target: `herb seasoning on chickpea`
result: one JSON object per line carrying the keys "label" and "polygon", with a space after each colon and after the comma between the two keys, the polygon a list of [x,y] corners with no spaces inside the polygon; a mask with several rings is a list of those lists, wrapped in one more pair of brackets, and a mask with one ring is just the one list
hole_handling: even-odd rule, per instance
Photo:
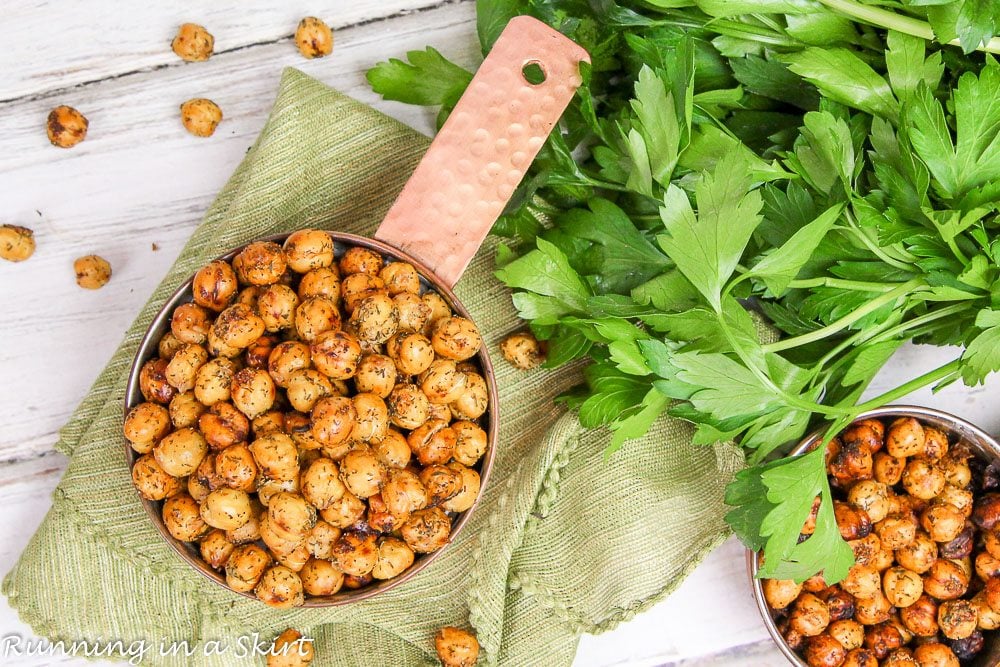
{"label": "herb seasoning on chickpea", "polygon": [[[418,272],[409,263],[384,260],[380,253],[356,245],[337,256],[332,236],[319,230],[302,230],[288,236],[283,246],[267,241],[248,244],[230,261],[216,260],[199,269],[192,281],[192,301],[175,306],[155,357],[144,362],[137,377],[143,400],[129,410],[122,429],[136,456],[132,478],[143,499],[163,502],[160,514],[170,536],[185,543],[236,592],[252,593],[267,605],[282,608],[401,576],[424,554],[435,552],[450,542],[456,517],[473,506],[481,488],[479,464],[489,447],[485,426],[490,398],[484,369],[474,360],[484,343],[473,322],[453,312],[439,295],[423,288]],[[402,316],[401,302],[411,310]]]}

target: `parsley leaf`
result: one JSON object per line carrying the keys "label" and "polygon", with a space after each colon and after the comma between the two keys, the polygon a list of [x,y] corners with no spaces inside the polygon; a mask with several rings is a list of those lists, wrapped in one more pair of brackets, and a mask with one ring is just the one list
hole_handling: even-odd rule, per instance
{"label": "parsley leaf", "polygon": [[366,77],[375,92],[387,99],[419,105],[443,106],[450,109],[455,105],[472,79],[472,73],[448,60],[434,48],[428,47],[423,51],[411,51],[406,54],[409,62],[393,58],[386,62],[379,63],[367,72]]}

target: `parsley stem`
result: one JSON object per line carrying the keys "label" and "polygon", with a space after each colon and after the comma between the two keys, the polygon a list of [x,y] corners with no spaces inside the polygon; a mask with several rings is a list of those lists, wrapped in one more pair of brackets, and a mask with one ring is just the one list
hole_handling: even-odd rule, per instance
{"label": "parsley stem", "polygon": [[[821,4],[867,24],[886,29],[894,30],[931,41],[937,41],[931,25],[921,20],[879,8],[861,4],[852,0],[818,0]],[[1000,53],[1000,38],[994,37],[987,44],[978,46],[977,50],[993,53]],[[960,41],[955,39],[946,43],[955,46],[960,46]]]}
{"label": "parsley stem", "polygon": [[958,372],[961,366],[961,358],[957,358],[943,365],[867,401],[856,406],[853,411],[859,413],[885,405],[899,399],[920,388],[946,378]]}
{"label": "parsley stem", "polygon": [[882,283],[859,281],[827,277],[820,277],[810,279],[794,280],[789,283],[788,289],[796,289],[811,288],[823,286],[846,290],[883,293],[892,289],[900,283]]}
{"label": "parsley stem", "polygon": [[920,278],[915,278],[900,285],[826,326],[811,332],[790,338],[780,340],[763,346],[764,352],[776,352],[793,348],[810,343],[818,341],[837,333],[871,313],[903,296],[908,294],[924,286],[924,281]]}

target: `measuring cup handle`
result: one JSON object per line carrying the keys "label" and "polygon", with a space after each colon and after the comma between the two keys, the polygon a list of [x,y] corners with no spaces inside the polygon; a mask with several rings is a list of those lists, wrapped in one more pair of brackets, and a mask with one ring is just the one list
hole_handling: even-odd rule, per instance
{"label": "measuring cup handle", "polygon": [[[375,237],[423,261],[449,288],[458,280],[500,214],[580,84],[579,62],[590,60],[585,49],[533,17],[520,16],[510,20],[376,232]],[[524,75],[525,66],[537,64],[545,80],[532,85]]]}

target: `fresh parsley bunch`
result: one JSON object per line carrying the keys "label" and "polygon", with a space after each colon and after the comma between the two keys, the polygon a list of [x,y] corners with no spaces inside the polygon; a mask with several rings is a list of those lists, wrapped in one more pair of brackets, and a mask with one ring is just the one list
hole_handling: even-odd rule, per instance
{"label": "fresh parsley bunch", "polygon": [[[477,4],[480,41],[486,50],[512,15],[534,14],[584,45],[593,57],[579,94],[494,231],[511,239],[499,252],[497,276],[514,290],[514,303],[538,337],[549,340],[549,367],[585,358],[585,384],[562,397],[586,426],[611,428],[609,454],[646,431],[664,411],[693,423],[699,444],[735,437],[746,451],[750,465],[728,487],[729,523],[745,543],[766,553],[761,576],[803,580],[822,570],[828,582],[840,581],[854,560],[837,527],[821,449],[794,459],[775,457],[819,421],[834,434],[861,412],[895,400],[922,386],[960,380],[974,386],[1000,367],[1000,240],[996,215],[1000,205],[1000,64],[983,52],[999,50],[1000,9],[979,0],[869,3],[852,0],[480,0]],[[379,65],[368,73],[375,90],[392,99],[441,107],[443,120],[471,77],[431,48]],[[869,401],[858,402],[870,381],[899,346],[908,341],[958,347],[954,360]],[[815,534],[800,542],[799,534],[816,496],[822,497]]]}

